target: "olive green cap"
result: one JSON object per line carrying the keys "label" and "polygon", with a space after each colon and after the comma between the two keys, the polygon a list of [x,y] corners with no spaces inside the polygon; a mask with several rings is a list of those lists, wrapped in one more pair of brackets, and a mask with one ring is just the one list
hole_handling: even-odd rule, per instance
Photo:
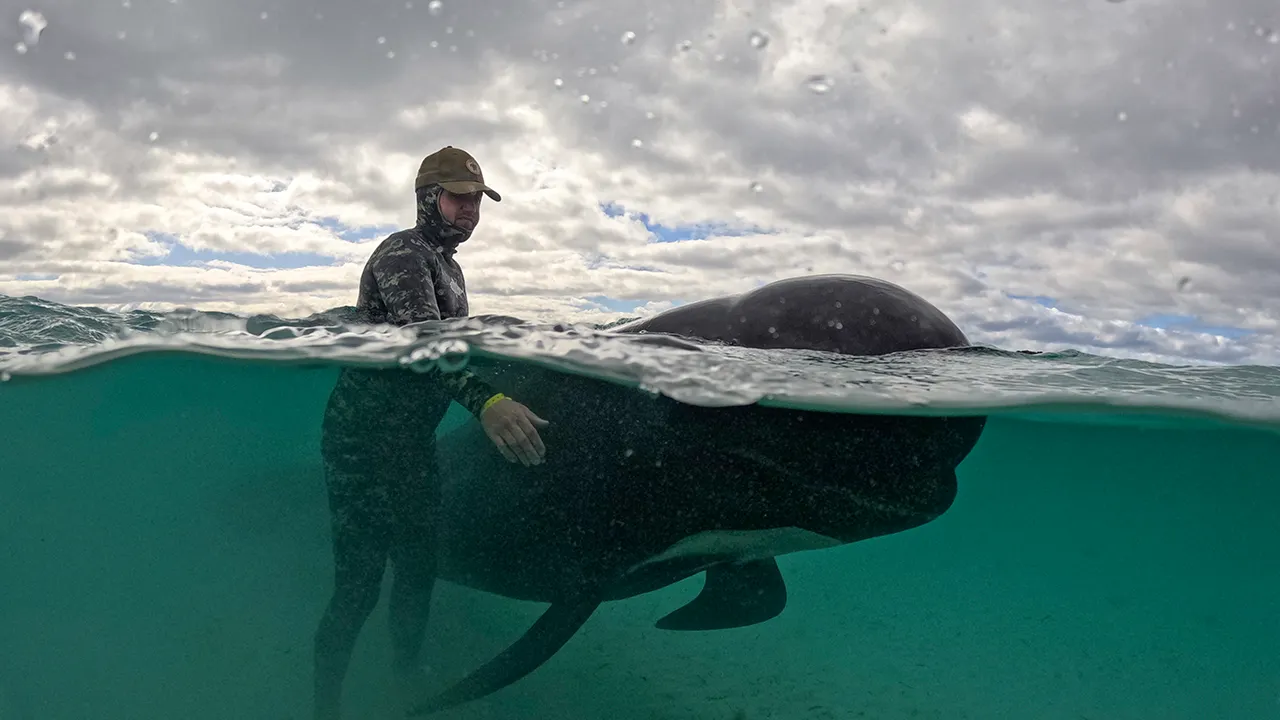
{"label": "olive green cap", "polygon": [[501,195],[485,184],[481,168],[471,155],[464,151],[451,146],[447,146],[428,156],[421,163],[415,183],[415,191],[432,184],[439,184],[446,190],[453,193],[466,194],[481,191],[496,202],[501,202]]}

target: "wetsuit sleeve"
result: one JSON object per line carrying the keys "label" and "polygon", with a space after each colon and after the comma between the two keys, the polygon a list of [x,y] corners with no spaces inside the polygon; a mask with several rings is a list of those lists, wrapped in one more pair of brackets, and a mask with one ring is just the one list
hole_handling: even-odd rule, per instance
{"label": "wetsuit sleeve", "polygon": [[[398,325],[441,319],[436,297],[432,270],[428,254],[402,242],[390,248],[374,262],[372,272],[387,309],[388,321]],[[427,374],[435,375],[454,400],[478,418],[489,398],[497,394],[497,390],[468,370],[446,373],[434,367]]]}

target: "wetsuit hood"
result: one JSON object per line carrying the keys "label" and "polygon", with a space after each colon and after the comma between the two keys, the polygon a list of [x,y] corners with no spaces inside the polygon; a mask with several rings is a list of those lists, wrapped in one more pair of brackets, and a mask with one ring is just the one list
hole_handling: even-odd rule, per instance
{"label": "wetsuit hood", "polygon": [[458,245],[470,238],[471,232],[458,227],[444,219],[439,210],[439,197],[443,189],[439,184],[432,184],[417,190],[417,211],[416,228],[430,241],[437,243],[446,251],[452,253]]}

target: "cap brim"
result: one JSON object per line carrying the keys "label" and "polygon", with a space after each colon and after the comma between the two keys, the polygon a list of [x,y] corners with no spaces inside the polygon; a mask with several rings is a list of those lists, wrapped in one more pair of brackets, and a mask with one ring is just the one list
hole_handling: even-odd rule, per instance
{"label": "cap brim", "polygon": [[489,197],[496,202],[501,202],[501,195],[488,186],[481,183],[469,181],[460,181],[454,182],[441,183],[441,187],[450,192],[460,194],[467,194],[480,191],[485,193]]}

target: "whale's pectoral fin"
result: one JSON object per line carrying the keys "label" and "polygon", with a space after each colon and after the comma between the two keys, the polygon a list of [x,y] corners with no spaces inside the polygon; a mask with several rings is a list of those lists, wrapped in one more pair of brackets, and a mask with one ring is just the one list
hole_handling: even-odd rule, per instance
{"label": "whale's pectoral fin", "polygon": [[408,711],[408,716],[419,716],[437,712],[487,696],[519,680],[535,670],[562,648],[582,626],[600,604],[598,597],[587,597],[575,602],[553,604],[524,635],[497,656],[451,687],[415,706]]}
{"label": "whale's pectoral fin", "polygon": [[701,631],[746,627],[772,619],[782,612],[787,602],[787,592],[785,582],[774,558],[735,564],[716,565],[707,570],[704,588],[694,600],[664,617],[655,624],[657,628],[666,630]]}

